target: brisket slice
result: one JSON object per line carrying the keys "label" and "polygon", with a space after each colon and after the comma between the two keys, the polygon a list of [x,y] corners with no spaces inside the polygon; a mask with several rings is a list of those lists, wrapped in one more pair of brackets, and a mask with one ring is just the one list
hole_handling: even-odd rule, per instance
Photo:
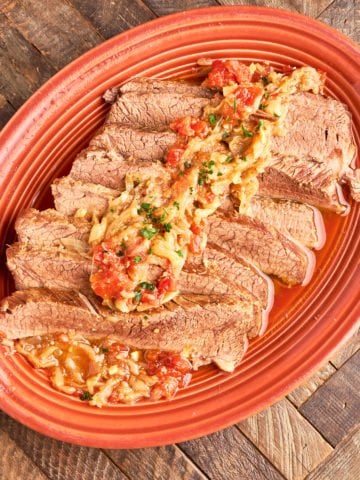
{"label": "brisket slice", "polygon": [[[34,209],[29,209],[21,214],[16,223],[16,230],[20,241],[37,248],[47,248],[57,246],[62,246],[68,249],[86,254],[89,248],[88,241],[91,223],[83,219],[78,219],[74,217],[67,217],[52,209],[39,212]],[[273,297],[273,286],[271,280],[255,267],[247,262],[240,256],[235,256],[218,246],[208,243],[204,258],[194,257],[189,258],[186,265],[186,272],[205,272],[206,267],[215,270],[215,262],[220,265],[221,274],[232,282],[236,282],[238,286],[244,288],[250,292],[258,299],[265,310],[269,311],[272,305]]]}
{"label": "brisket slice", "polygon": [[119,123],[125,125],[131,125],[139,128],[158,129],[163,129],[176,119],[188,116],[200,117],[205,106],[212,102],[216,104],[218,100],[210,100],[206,98],[193,95],[168,92],[156,93],[141,93],[129,92],[120,96],[112,106],[107,118],[106,123]]}
{"label": "brisket slice", "polygon": [[243,355],[247,332],[253,326],[253,309],[250,301],[246,304],[231,296],[212,296],[190,295],[179,297],[162,307],[151,312],[145,320],[143,313],[122,314],[113,312],[97,303],[95,299],[89,299],[77,291],[68,291],[41,289],[30,289],[23,291],[18,291],[3,300],[0,307],[0,330],[10,339],[61,332],[75,331],[89,337],[115,336],[129,345],[143,349],[156,349],[178,351],[186,350],[200,365],[211,361],[230,362],[238,365]]}
{"label": "brisket slice", "polygon": [[109,202],[119,195],[118,191],[97,184],[85,183],[75,180],[68,176],[55,180],[51,187],[52,192],[56,209],[61,213],[65,215],[73,215],[79,210],[83,210],[90,215],[103,215],[107,210]]}
{"label": "brisket slice", "polygon": [[321,213],[316,208],[309,205],[289,200],[275,200],[268,197],[254,196],[250,203],[251,215],[256,219],[266,224],[274,227],[280,232],[287,236],[290,236],[302,244],[310,248],[320,249],[324,245],[326,237],[325,227]]}
{"label": "brisket slice", "polygon": [[259,186],[259,194],[263,196],[269,196],[275,198],[292,200],[310,204],[316,207],[340,213],[345,213],[349,206],[344,198],[342,190],[335,177],[333,172],[327,167],[325,163],[319,163],[309,158],[303,159],[283,156],[285,157],[273,157],[271,165],[266,168],[264,172],[258,176]]}
{"label": "brisket slice", "polygon": [[143,129],[139,129],[128,126],[119,125],[115,123],[107,123],[100,128],[97,133],[90,142],[89,146],[95,149],[103,150],[110,153],[111,156],[120,155],[126,157],[134,157],[146,161],[162,160],[167,151],[169,146],[173,145],[176,141],[176,133],[169,131],[161,132]]}
{"label": "brisket slice", "polygon": [[275,157],[283,156],[287,157],[291,156],[301,159],[311,159],[315,162],[322,163],[324,167],[329,168],[333,173],[334,179],[341,178],[346,169],[350,165],[355,154],[355,148],[351,128],[351,116],[346,106],[333,98],[304,92],[292,95],[285,120],[286,135],[272,138],[272,152]]}
{"label": "brisket slice", "polygon": [[[31,288],[54,288],[66,290],[78,290],[84,293],[91,292],[89,278],[94,269],[92,265],[91,257],[84,254],[59,247],[50,247],[36,246],[16,243],[7,249],[7,261],[9,269],[14,277],[16,288],[20,290]],[[253,295],[242,287],[238,282],[232,281],[220,273],[220,268],[218,264],[214,270],[202,271],[182,272],[178,282],[178,288],[181,294],[218,295],[235,295],[240,300],[252,303],[254,311],[253,315],[254,319],[253,328],[248,332],[250,336],[256,336],[262,328],[263,323],[267,324],[267,314],[263,318],[261,305]]]}
{"label": "brisket slice", "polygon": [[241,215],[229,217],[223,214],[218,214],[209,217],[208,230],[208,237],[209,241],[229,251],[235,255],[239,254],[251,263],[255,264],[260,270],[267,274],[276,276],[286,284],[291,285],[301,284],[305,285],[310,281],[315,265],[315,259],[312,252],[279,232],[274,228],[257,220]]}
{"label": "brisket slice", "polygon": [[119,90],[121,94],[132,93],[142,94],[149,93],[159,94],[166,93],[186,94],[200,97],[211,98],[215,95],[214,91],[208,88],[196,84],[178,80],[174,81],[170,80],[165,80],[153,78],[132,78],[120,87]]}

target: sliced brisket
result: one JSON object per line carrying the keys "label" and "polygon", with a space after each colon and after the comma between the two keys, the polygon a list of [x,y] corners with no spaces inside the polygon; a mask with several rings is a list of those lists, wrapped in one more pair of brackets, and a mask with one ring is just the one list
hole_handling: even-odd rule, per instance
{"label": "sliced brisket", "polygon": [[119,123],[125,125],[131,125],[139,128],[158,129],[163,129],[176,119],[188,116],[201,117],[204,107],[212,101],[207,98],[193,95],[169,92],[155,93],[143,93],[129,92],[120,96],[112,106],[108,115],[106,123]]}
{"label": "sliced brisket", "polygon": [[320,249],[324,244],[326,237],[324,222],[321,213],[315,207],[301,203],[288,200],[275,200],[268,197],[254,196],[251,202],[251,213],[253,217],[262,222],[272,226],[285,235],[290,236],[302,244],[310,248]]}
{"label": "sliced brisket", "polygon": [[276,276],[288,285],[305,284],[310,281],[314,269],[315,261],[313,253],[305,247],[301,246],[285,236],[272,227],[254,219],[245,216],[231,217],[220,214],[209,216],[208,235],[209,241],[227,250],[236,255],[240,254],[244,258],[255,265],[262,271],[267,274]]}
{"label": "sliced brisket", "polygon": [[208,98],[212,98],[215,94],[213,90],[203,87],[199,85],[177,80],[176,81],[151,78],[133,78],[120,87],[121,94],[132,93],[142,94],[149,93],[159,94],[168,93],[185,94]]}
{"label": "sliced brisket", "polygon": [[246,332],[253,327],[253,308],[250,302],[244,303],[232,296],[212,296],[190,295],[179,297],[162,308],[154,310],[145,320],[143,313],[124,314],[112,312],[98,304],[94,299],[89,299],[77,291],[68,291],[41,289],[29,289],[24,291],[17,291],[2,301],[0,308],[0,330],[10,339],[74,330],[86,336],[97,337],[113,335],[128,344],[138,348],[180,351],[186,350],[200,364],[212,361],[238,364],[243,356]]}

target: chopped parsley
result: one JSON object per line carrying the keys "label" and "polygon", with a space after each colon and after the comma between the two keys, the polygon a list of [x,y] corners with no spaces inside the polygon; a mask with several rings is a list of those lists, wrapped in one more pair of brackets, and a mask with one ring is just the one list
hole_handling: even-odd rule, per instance
{"label": "chopped parsley", "polygon": [[120,245],[123,249],[126,249],[127,247],[126,243],[123,241],[122,241]]}
{"label": "chopped parsley", "polygon": [[138,263],[142,261],[142,257],[137,255],[137,256],[134,257],[133,260],[134,263]]}
{"label": "chopped parsley", "polygon": [[143,319],[146,320],[149,318],[147,315],[144,315]]}
{"label": "chopped parsley", "polygon": [[184,176],[184,171],[180,170],[178,174],[180,176]]}
{"label": "chopped parsley", "polygon": [[228,164],[234,162],[234,158],[233,156],[229,156],[225,159],[225,163]]}
{"label": "chopped parsley", "polygon": [[120,257],[124,256],[124,252],[121,250],[120,250],[115,254],[119,257]]}
{"label": "chopped parsley", "polygon": [[184,257],[184,255],[182,251],[181,250],[177,250],[176,252],[179,257]]}
{"label": "chopped parsley", "polygon": [[218,171],[217,176],[223,176],[224,175],[223,172],[219,172]]}
{"label": "chopped parsley", "polygon": [[191,196],[193,193],[193,188],[191,185],[189,189],[190,191]]}
{"label": "chopped parsley", "polygon": [[170,232],[172,228],[172,227],[171,223],[164,223],[163,226],[166,232]]}
{"label": "chopped parsley", "polygon": [[267,78],[269,77],[263,76],[262,75],[261,80],[265,86],[269,84],[270,83],[272,82]]}
{"label": "chopped parsley", "polygon": [[263,111],[265,109],[265,105],[261,103],[260,102],[258,109]]}
{"label": "chopped parsley", "polygon": [[245,136],[243,137],[253,137],[254,134],[246,129],[244,126],[245,125],[241,125],[243,135]]}
{"label": "chopped parsley", "polygon": [[100,349],[101,353],[105,353],[109,352],[109,348],[107,347],[105,347],[101,346]]}
{"label": "chopped parsley", "polygon": [[245,162],[247,161],[247,157],[245,156],[244,156],[240,159]]}
{"label": "chopped parsley", "polygon": [[268,99],[270,96],[271,95],[267,92],[265,92],[263,96],[264,96],[265,99]]}
{"label": "chopped parsley", "polygon": [[145,282],[141,282],[139,285],[140,288],[143,288],[150,291],[154,291],[155,287],[156,286],[152,283],[151,283],[144,281]]}
{"label": "chopped parsley", "polygon": [[257,131],[261,129],[262,128],[264,124],[263,120],[259,120],[258,124],[256,128]]}
{"label": "chopped parsley", "polygon": [[144,238],[148,239],[152,239],[158,232],[158,229],[150,227],[145,227],[140,230],[140,235]]}
{"label": "chopped parsley", "polygon": [[142,292],[138,290],[134,292],[134,297],[136,302],[140,302],[142,293]]}
{"label": "chopped parsley", "polygon": [[112,213],[115,213],[115,208],[110,208],[110,212]]}
{"label": "chopped parsley", "polygon": [[189,161],[185,161],[184,163],[184,167],[187,169],[189,169],[191,167],[191,163]]}
{"label": "chopped parsley", "polygon": [[92,400],[93,397],[92,396],[88,391],[83,391],[83,392],[80,396],[80,400],[84,401],[88,401]]}
{"label": "chopped parsley", "polygon": [[152,250],[153,249],[149,248],[147,253],[150,255],[151,253],[152,255]]}
{"label": "chopped parsley", "polygon": [[177,208],[179,210],[180,209],[180,205],[178,201],[174,201],[173,204],[173,206]]}
{"label": "chopped parsley", "polygon": [[227,132],[224,132],[222,135],[222,139],[225,140],[226,139],[231,135]]}
{"label": "chopped parsley", "polygon": [[209,122],[212,126],[215,126],[217,122],[216,116],[213,114],[209,114],[208,118]]}
{"label": "chopped parsley", "polygon": [[280,116],[279,114],[275,113],[273,113],[273,116],[277,118],[281,117]]}
{"label": "chopped parsley", "polygon": [[236,97],[235,96],[233,103],[233,109],[234,113],[236,113],[237,107]]}

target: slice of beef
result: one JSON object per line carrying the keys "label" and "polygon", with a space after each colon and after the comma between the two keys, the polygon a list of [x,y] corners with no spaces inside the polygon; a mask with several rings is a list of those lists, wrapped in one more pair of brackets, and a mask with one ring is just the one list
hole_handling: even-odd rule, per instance
{"label": "slice of beef", "polygon": [[287,236],[290,236],[302,244],[310,248],[319,249],[323,247],[326,237],[324,222],[321,213],[315,208],[309,205],[288,200],[275,200],[268,197],[254,196],[250,204],[251,212],[252,216],[265,224],[273,226],[280,232]]}
{"label": "slice of beef", "polygon": [[235,255],[212,242],[208,242],[203,256],[190,256],[187,261],[184,268],[185,271],[194,271],[198,272],[205,271],[210,271],[225,278],[230,282],[244,288],[252,294],[259,301],[266,312],[270,311],[273,305],[274,287],[270,278],[239,255]]}
{"label": "slice of beef", "polygon": [[[57,288],[67,290],[78,290],[84,293],[91,291],[89,277],[94,270],[91,257],[83,253],[68,250],[62,247],[54,247],[34,246],[26,244],[14,243],[7,251],[7,261],[9,269],[14,277],[16,288],[20,290],[30,288]],[[249,336],[256,336],[264,323],[267,324],[267,318],[262,319],[262,309],[260,304],[252,294],[236,283],[221,275],[219,266],[217,266],[216,272],[210,271],[200,273],[196,271],[190,272],[182,272],[178,282],[178,288],[181,294],[220,295],[236,295],[237,298],[252,302],[254,310],[254,324]]]}
{"label": "slice of beef", "polygon": [[127,157],[134,157],[146,161],[162,160],[167,151],[169,146],[176,142],[176,133],[169,131],[159,132],[150,130],[133,128],[135,126],[125,126],[109,122],[101,128],[90,142],[90,147],[97,149],[103,150],[110,153],[112,158],[116,155]]}
{"label": "slice of beef", "polygon": [[80,210],[89,215],[101,215],[107,210],[109,202],[119,195],[118,191],[96,184],[88,183],[84,183],[73,179],[68,176],[55,180],[51,187],[52,192],[56,209],[65,215],[74,215],[79,210]]}
{"label": "slice of beef", "polygon": [[7,250],[7,265],[14,278],[16,288],[20,290],[35,287],[39,288],[43,287],[65,289],[77,289],[81,291],[87,291],[90,289],[89,278],[92,272],[92,263],[91,259],[88,255],[60,247],[50,246],[34,246],[29,244],[19,243],[13,243]]}
{"label": "slice of beef", "polygon": [[85,183],[95,183],[109,188],[121,190],[125,187],[125,177],[127,173],[140,174],[148,176],[153,175],[161,175],[165,167],[159,162],[153,162],[130,158],[125,159],[122,155],[117,155],[98,148],[90,147],[79,154],[76,158],[72,166],[69,176],[75,180],[80,180]]}
{"label": "slice of beef", "polygon": [[207,98],[186,94],[168,92],[156,93],[141,93],[129,92],[120,96],[112,106],[108,115],[106,123],[119,123],[125,125],[131,125],[138,128],[159,129],[164,129],[173,121],[179,118],[190,116],[199,117],[202,115],[204,107],[212,101]]}
{"label": "slice of beef", "polygon": [[267,167],[263,173],[258,176],[259,186],[259,194],[263,196],[269,196],[273,198],[292,200],[310,204],[316,207],[340,213],[346,213],[349,207],[348,203],[345,201],[342,190],[333,173],[324,163],[320,163],[309,158],[301,159],[294,157],[273,157],[271,165]]}
{"label": "slice of beef", "polygon": [[16,292],[2,301],[0,307],[0,331],[10,339],[61,332],[67,332],[73,330],[90,337],[115,336],[128,345],[143,349],[156,349],[178,351],[185,351],[200,364],[216,361],[224,362],[230,370],[239,363],[243,355],[246,332],[253,327],[253,310],[251,302],[240,301],[232,296],[212,296],[190,295],[179,297],[165,306],[153,311],[145,318],[143,313],[122,314],[113,312],[76,291],[69,291],[41,289],[29,289]]}
{"label": "slice of beef", "polygon": [[31,208],[22,212],[17,219],[15,223],[15,228],[19,241],[26,244],[41,245],[67,245],[71,244],[76,245],[80,242],[84,249],[88,247],[88,242],[91,225],[85,220],[81,218],[71,217],[67,217],[53,209],[49,209],[41,211]]}
{"label": "slice of beef", "polygon": [[306,284],[310,281],[315,265],[315,259],[312,252],[279,232],[274,228],[257,220],[241,215],[229,217],[223,214],[218,214],[209,217],[208,230],[208,237],[209,241],[220,246],[234,254],[241,254],[245,259],[254,264],[262,271],[267,274],[276,276],[287,285]]}
{"label": "slice of beef", "polygon": [[332,171],[335,178],[341,178],[346,169],[350,165],[355,154],[355,146],[352,135],[351,126],[351,117],[347,107],[340,102],[332,98],[305,92],[291,95],[291,98],[285,120],[286,135],[272,138],[272,152],[275,157],[283,156],[287,157],[291,156],[300,159],[306,159],[321,163]]}
{"label": "slice of beef", "polygon": [[213,90],[193,83],[176,80],[177,81],[152,78],[132,78],[119,88],[121,94],[132,93],[143,94],[150,93],[159,94],[168,93],[185,94],[208,98],[212,98],[215,94]]}

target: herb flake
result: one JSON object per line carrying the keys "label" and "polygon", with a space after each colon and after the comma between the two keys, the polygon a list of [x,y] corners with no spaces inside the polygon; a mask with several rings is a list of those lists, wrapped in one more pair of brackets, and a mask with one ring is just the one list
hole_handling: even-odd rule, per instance
{"label": "herb flake", "polygon": [[145,227],[140,230],[140,235],[144,238],[148,239],[152,239],[158,232],[158,229],[150,227]]}

